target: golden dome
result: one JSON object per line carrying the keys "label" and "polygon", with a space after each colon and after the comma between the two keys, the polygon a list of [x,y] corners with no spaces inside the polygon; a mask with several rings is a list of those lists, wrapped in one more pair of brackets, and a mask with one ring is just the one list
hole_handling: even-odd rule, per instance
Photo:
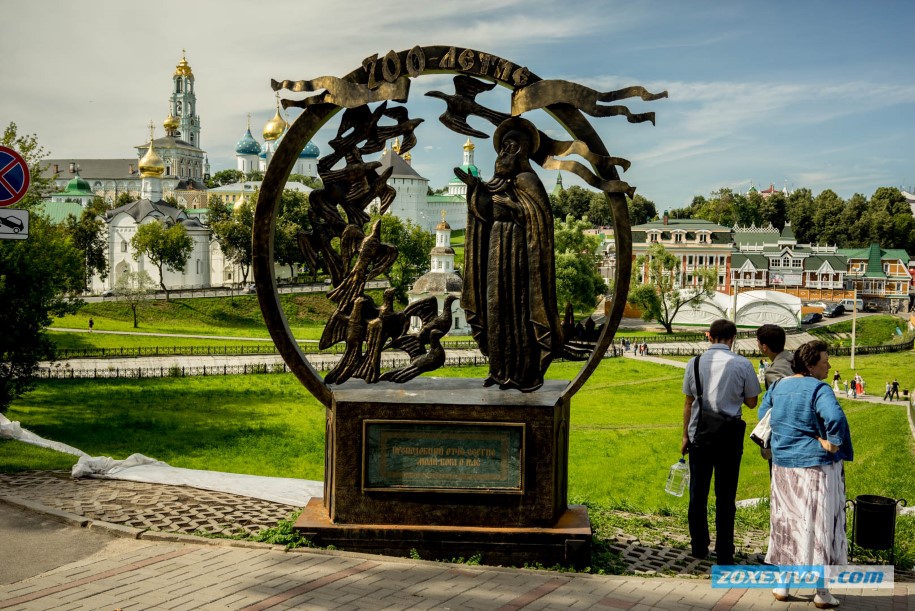
{"label": "golden dome", "polygon": [[174,76],[180,76],[193,77],[192,70],[187,61],[185,57],[185,50],[182,50],[182,58],[179,62],[174,73]]}
{"label": "golden dome", "polygon": [[149,146],[147,153],[139,160],[140,177],[161,177],[165,171],[165,165],[161,157],[154,151],[152,144],[151,140]]}
{"label": "golden dome", "polygon": [[412,156],[410,152],[408,151],[402,155],[402,158],[406,161],[410,161],[412,160]]}
{"label": "golden dome", "polygon": [[395,140],[392,146],[392,151],[395,153],[399,154],[400,152],[400,143],[399,138],[395,138]]}
{"label": "golden dome", "polygon": [[179,128],[180,124],[180,120],[176,117],[169,110],[169,114],[163,122],[163,126],[167,132],[171,132],[175,131]]}
{"label": "golden dome", "polygon": [[471,151],[475,149],[475,145],[474,145],[471,140],[469,136],[467,140],[467,141],[463,146],[463,150],[467,151]]}
{"label": "golden dome", "polygon": [[263,129],[263,136],[265,140],[270,141],[277,140],[284,133],[288,126],[288,124],[281,115],[279,105],[279,94],[277,94],[276,104],[276,112],[274,117],[266,123]]}

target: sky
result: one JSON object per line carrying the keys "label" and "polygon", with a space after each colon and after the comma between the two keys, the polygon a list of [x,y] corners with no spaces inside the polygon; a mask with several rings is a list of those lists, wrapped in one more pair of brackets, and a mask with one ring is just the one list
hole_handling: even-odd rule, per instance
{"label": "sky", "polygon": [[[427,45],[453,45],[490,53],[527,67],[540,78],[569,80],[603,91],[634,85],[669,93],[668,99],[647,103],[637,99],[625,102],[633,112],[655,111],[658,123],[629,124],[623,117],[589,118],[611,153],[633,163],[621,177],[661,209],[681,207],[722,187],[744,192],[750,187],[830,189],[846,198],[857,192],[869,196],[880,186],[897,186],[913,192],[915,141],[915,4],[910,0],[867,3],[833,0],[711,2],[667,0],[590,1],[490,0],[419,2],[409,0],[317,2],[310,0],[88,1],[84,2],[0,0],[0,126],[15,122],[22,133],[34,133],[52,158],[129,158],[148,137],[148,121],[153,120],[161,137],[175,67],[184,50],[195,75],[202,148],[208,152],[212,172],[235,168],[234,146],[245,130],[248,112],[256,139],[275,109],[270,80],[342,76],[359,67],[365,57]],[[446,185],[461,159],[464,136],[448,131],[437,120],[444,103],[421,94],[433,89],[451,92],[450,76],[436,75],[414,79],[408,105],[411,116],[423,116],[412,166],[436,188]],[[475,160],[485,177],[492,176],[492,140],[478,140]],[[508,89],[498,88],[477,99],[507,113],[510,103]],[[564,137],[560,126],[539,110],[529,117],[550,137]],[[340,115],[317,132],[313,141],[325,154]],[[549,191],[557,173],[540,171]],[[564,185],[583,184],[576,177],[563,174]]]}

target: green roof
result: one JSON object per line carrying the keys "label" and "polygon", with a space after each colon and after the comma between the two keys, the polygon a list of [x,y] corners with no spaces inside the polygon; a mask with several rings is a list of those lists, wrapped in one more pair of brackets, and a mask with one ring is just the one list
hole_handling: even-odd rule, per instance
{"label": "green roof", "polygon": [[68,217],[72,215],[78,220],[81,216],[83,209],[79,203],[73,202],[62,202],[44,201],[36,207],[36,211],[49,217],[52,224],[59,224],[65,222]]}
{"label": "green roof", "polygon": [[427,195],[425,200],[429,203],[465,203],[465,197],[461,195],[436,194],[434,195]]}
{"label": "green roof", "polygon": [[646,231],[653,229],[658,229],[670,231],[675,229],[696,231],[701,230],[717,232],[726,232],[730,233],[731,229],[707,220],[697,219],[679,219],[669,218],[667,225],[661,220],[652,221],[632,227],[632,230]]}
{"label": "green roof", "polygon": [[739,269],[748,260],[758,269],[768,269],[768,258],[761,255],[755,254],[734,253],[731,257],[731,269]]}

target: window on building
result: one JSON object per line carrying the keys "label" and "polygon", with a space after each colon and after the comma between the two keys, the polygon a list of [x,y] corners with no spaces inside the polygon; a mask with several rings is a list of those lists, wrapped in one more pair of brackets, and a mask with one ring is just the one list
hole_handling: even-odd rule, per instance
{"label": "window on building", "polygon": [[800,259],[793,259],[792,262],[792,267],[795,268],[801,268],[802,266],[802,260]]}
{"label": "window on building", "polygon": [[681,233],[675,233],[674,236],[674,242],[677,243],[681,243],[682,241],[682,237],[683,237]]}
{"label": "window on building", "polygon": [[128,243],[126,240],[122,240],[121,243],[121,252],[124,253],[128,252]]}
{"label": "window on building", "polygon": [[688,274],[687,277],[687,284],[692,284],[693,280],[693,276],[692,274]]}
{"label": "window on building", "polygon": [[201,273],[201,261],[202,260],[198,259],[196,261],[196,273],[199,274]]}
{"label": "window on building", "polygon": [[705,256],[698,256],[697,264],[702,267],[705,263]]}
{"label": "window on building", "polygon": [[687,258],[687,265],[692,265],[693,263],[693,257],[692,255],[688,255]]}
{"label": "window on building", "polygon": [[698,237],[699,237],[699,242],[701,243],[705,243],[707,240],[707,235],[703,233],[700,233]]}

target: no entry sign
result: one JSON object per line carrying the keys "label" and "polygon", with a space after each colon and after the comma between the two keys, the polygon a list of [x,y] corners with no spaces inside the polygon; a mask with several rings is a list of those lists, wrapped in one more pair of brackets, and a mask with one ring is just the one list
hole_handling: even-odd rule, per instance
{"label": "no entry sign", "polygon": [[28,165],[19,153],[7,147],[0,146],[0,207],[13,205],[23,198],[27,192],[30,184],[30,175]]}

